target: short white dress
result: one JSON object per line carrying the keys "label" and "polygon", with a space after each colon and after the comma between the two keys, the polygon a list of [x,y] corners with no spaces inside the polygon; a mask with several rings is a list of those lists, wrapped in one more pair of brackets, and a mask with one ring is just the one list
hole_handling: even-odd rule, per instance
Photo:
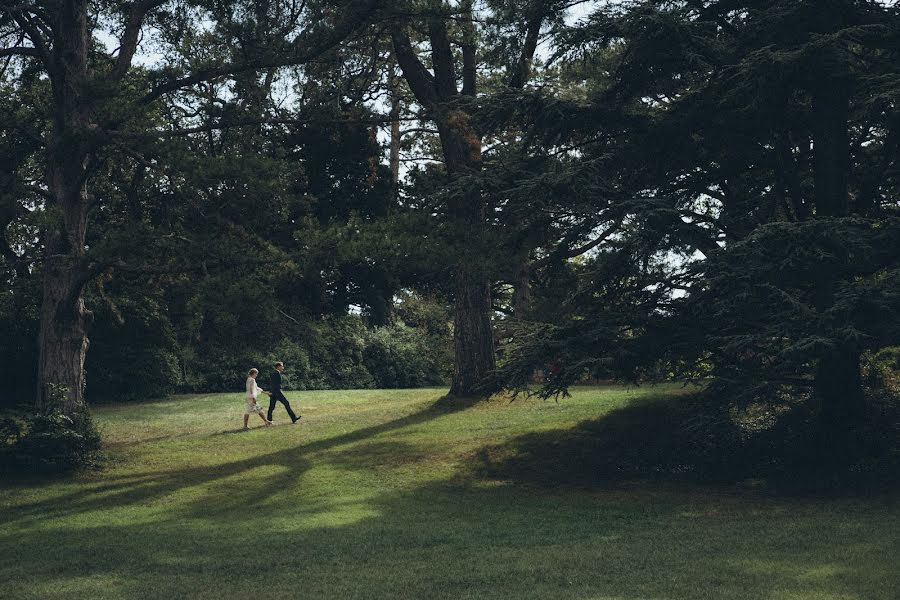
{"label": "short white dress", "polygon": [[255,378],[248,377],[246,381],[246,407],[245,414],[248,415],[255,413],[259,414],[263,414],[263,409],[256,400],[258,396],[263,390],[257,386]]}

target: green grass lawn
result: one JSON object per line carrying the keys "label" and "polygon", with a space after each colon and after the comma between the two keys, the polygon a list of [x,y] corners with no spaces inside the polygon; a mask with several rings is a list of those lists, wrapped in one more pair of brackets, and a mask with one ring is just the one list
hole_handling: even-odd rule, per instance
{"label": "green grass lawn", "polygon": [[289,396],[305,415],[301,427],[290,426],[280,405],[275,427],[238,431],[244,406],[241,394],[178,397],[154,403],[98,407],[93,411],[104,432],[109,460],[104,470],[47,482],[3,482],[0,507],[0,598],[331,598],[816,599],[900,599],[900,516],[890,495],[871,498],[778,497],[749,486],[718,488],[642,482],[555,486],[535,479],[502,476],[503,469],[485,466],[516,459],[521,439],[557,435],[635,402],[649,402],[678,388],[581,388],[562,401],[492,400],[456,412],[433,407],[443,390],[293,392]]}

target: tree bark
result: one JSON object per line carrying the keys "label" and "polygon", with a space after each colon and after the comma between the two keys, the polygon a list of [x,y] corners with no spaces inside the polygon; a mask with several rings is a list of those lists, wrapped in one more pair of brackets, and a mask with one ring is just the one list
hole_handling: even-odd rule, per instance
{"label": "tree bark", "polygon": [[528,261],[524,261],[516,268],[513,279],[513,288],[512,305],[514,318],[523,319],[527,314],[530,308],[531,299],[530,272],[530,266]]}
{"label": "tree bark", "polygon": [[389,115],[391,127],[390,140],[390,150],[389,159],[391,175],[391,185],[395,193],[398,191],[400,178],[400,155],[401,141],[400,118],[400,99],[393,73],[389,76],[389,80],[391,99],[391,107]]}
{"label": "tree bark", "polygon": [[470,269],[463,263],[458,266],[455,275],[454,347],[455,351],[455,366],[450,395],[458,397],[470,397],[479,395],[479,387],[496,368],[492,325],[490,317],[491,303],[490,285],[487,278],[478,274],[476,269]]}
{"label": "tree bark", "polygon": [[[459,397],[472,397],[480,394],[479,387],[496,368],[491,312],[492,308],[490,279],[481,267],[482,256],[467,256],[465,248],[460,255],[455,271],[454,316],[455,369],[449,395]],[[482,141],[470,124],[469,115],[460,111],[452,111],[439,120],[438,128],[446,167],[449,175],[453,177],[480,170]],[[450,212],[457,228],[475,243],[475,247],[482,247],[480,240],[485,225],[484,200],[474,190],[470,195],[451,201]]]}
{"label": "tree bark", "polygon": [[[60,408],[67,414],[75,413],[83,403],[84,377],[84,364],[89,343],[87,335],[93,315],[85,309],[82,290],[83,286],[77,271],[73,269],[70,260],[75,254],[70,252],[54,256],[52,251],[72,242],[77,243],[77,231],[65,232],[66,227],[51,232],[48,237],[55,238],[47,248],[48,255],[43,266],[43,293],[40,317],[38,385],[36,402],[38,409],[45,409],[57,402],[61,402]],[[70,238],[64,242],[63,237]]]}
{"label": "tree bark", "polygon": [[85,134],[89,129],[88,111],[83,96],[88,77],[89,28],[86,0],[64,2],[61,6],[52,53],[54,120],[47,151],[46,183],[52,199],[48,201],[48,208],[55,221],[45,232],[45,258],[42,271],[43,293],[40,317],[38,383],[36,402],[38,408],[47,408],[52,402],[61,401],[61,409],[68,414],[75,413],[83,403],[84,377],[84,362],[89,343],[87,334],[93,316],[85,308],[83,296],[84,276],[81,259],[84,253],[89,202],[86,191],[86,178],[89,149]]}
{"label": "tree bark", "polygon": [[[839,48],[825,50],[820,60],[822,68],[812,90],[814,153],[815,218],[839,218],[849,215],[848,186],[851,167],[848,128],[850,108],[849,84],[843,74],[842,62],[846,61]],[[819,358],[816,371],[815,392],[820,415],[823,451],[835,458],[846,452],[851,428],[864,413],[864,396],[860,374],[860,350],[847,340],[835,339],[836,347]],[[818,310],[822,315],[833,307],[837,280],[826,272],[816,284],[816,304]]]}

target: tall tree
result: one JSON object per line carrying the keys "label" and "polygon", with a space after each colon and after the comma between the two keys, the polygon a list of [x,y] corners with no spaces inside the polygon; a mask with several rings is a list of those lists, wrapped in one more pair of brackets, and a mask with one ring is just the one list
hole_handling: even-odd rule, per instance
{"label": "tall tree", "polygon": [[[488,234],[488,224],[493,217],[489,200],[477,185],[466,185],[466,181],[476,181],[483,168],[483,137],[476,124],[472,105],[464,100],[493,90],[480,90],[479,56],[484,54],[477,15],[470,0],[453,5],[441,0],[428,0],[424,2],[405,2],[400,6],[390,31],[394,55],[408,86],[427,118],[436,124],[440,145],[440,154],[449,182],[468,189],[447,195],[447,211],[451,228],[462,240],[453,271],[455,370],[450,392],[454,396],[474,396],[495,368],[495,352],[492,325],[492,276],[484,266],[487,257],[479,255]],[[499,2],[486,7],[491,14],[502,14],[519,40],[513,60],[507,63],[504,76],[509,87],[520,88],[527,83],[542,27],[552,17],[558,17],[565,3],[536,1],[515,5]],[[415,44],[410,31],[422,31],[428,46],[429,60],[423,60],[417,38]]]}
{"label": "tall tree", "polygon": [[[507,380],[523,385],[532,369],[555,361],[562,368],[544,392],[559,392],[589,369],[608,375],[640,377],[662,359],[675,372],[702,374],[710,367],[733,395],[770,401],[806,399],[817,415],[823,450],[846,448],[848,431],[865,410],[860,368],[861,353],[897,343],[898,299],[898,166],[896,93],[898,89],[897,49],[900,9],[883,3],[845,0],[826,2],[638,2],[602,8],[556,39],[562,53],[599,67],[580,71],[593,83],[586,101],[566,100],[560,89],[524,98],[511,117],[529,125],[538,146],[573,147],[570,170],[599,187],[618,181],[633,200],[627,204],[622,227],[611,245],[588,264],[559,324],[542,323],[539,336],[521,337],[504,369]],[[601,156],[614,170],[585,168]]]}
{"label": "tall tree", "polygon": [[[247,10],[240,2],[216,3],[206,12],[203,5],[163,0],[140,0],[99,5],[82,0],[68,0],[58,3],[37,5],[7,2],[0,5],[0,38],[15,41],[0,51],[0,58],[14,57],[23,63],[21,73],[40,68],[50,82],[51,92],[47,105],[49,125],[45,138],[43,183],[37,189],[48,216],[43,233],[44,256],[41,262],[42,298],[40,321],[37,405],[46,406],[55,388],[64,392],[64,410],[74,413],[83,402],[84,364],[92,315],[84,303],[84,286],[106,268],[129,268],[118,256],[97,256],[86,250],[85,241],[92,211],[102,205],[104,198],[92,192],[91,184],[116,142],[131,133],[152,133],[142,129],[143,119],[167,95],[223,78],[306,63],[325,52],[365,23],[378,4],[372,0],[352,0],[334,5],[317,3],[313,8],[291,2],[273,2],[267,9],[281,16],[265,38],[254,37],[252,52],[235,60],[204,63],[202,57],[185,56],[151,69],[132,65],[142,36],[152,25],[189,33],[193,21],[223,13],[234,21],[251,21],[259,11]],[[99,50],[96,39],[98,24],[110,20],[118,25],[118,48],[111,56]],[[179,48],[168,48],[177,55]]]}

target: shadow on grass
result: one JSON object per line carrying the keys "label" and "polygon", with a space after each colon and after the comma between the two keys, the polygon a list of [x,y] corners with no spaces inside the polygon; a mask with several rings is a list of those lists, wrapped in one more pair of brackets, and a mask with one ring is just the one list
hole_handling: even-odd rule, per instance
{"label": "shadow on grass", "polygon": [[[78,597],[207,598],[615,598],[635,600],[644,598],[765,600],[779,594],[800,598],[851,597],[890,600],[891,534],[867,523],[873,515],[851,510],[830,521],[815,513],[762,505],[736,519],[714,501],[695,501],[689,506],[624,498],[590,498],[552,494],[508,486],[453,485],[440,481],[361,498],[333,496],[299,502],[293,497],[275,496],[261,503],[257,485],[236,486],[156,516],[152,522],[36,527],[24,537],[0,533],[0,548],[15,548],[24,568],[16,572],[7,556],[0,559],[0,573],[9,576],[5,590],[13,597],[49,599]],[[332,466],[360,469],[359,457],[340,452]],[[402,444],[378,443],[385,452],[403,453]],[[270,484],[276,487],[285,482],[273,474]]]}
{"label": "shadow on grass", "polygon": [[479,453],[476,471],[481,477],[545,486],[568,486],[601,488],[610,484],[649,481],[682,484],[723,484],[750,483],[780,494],[872,495],[897,490],[896,456],[892,458],[886,444],[870,443],[859,454],[851,468],[838,472],[823,457],[807,413],[801,409],[784,412],[765,427],[741,427],[728,410],[728,405],[705,393],[643,397],[598,419],[583,422],[570,429],[529,433],[502,444],[483,448]]}
{"label": "shadow on grass", "polygon": [[[262,502],[295,484],[311,465],[306,457],[344,445],[350,445],[384,433],[427,422],[435,418],[460,411],[477,404],[480,400],[443,397],[415,413],[379,424],[361,428],[337,436],[306,442],[279,451],[254,455],[242,460],[227,463],[119,476],[104,477],[104,483],[30,504],[27,508],[18,510],[19,518],[7,522],[40,519],[50,512],[55,516],[65,516],[98,509],[138,503],[148,503],[186,488],[210,484],[225,479],[248,474],[257,468],[276,467],[279,473],[268,478],[265,485],[252,487],[252,497],[244,498],[239,485],[225,502],[229,505],[243,501]],[[24,477],[9,482],[22,487],[44,483],[48,478]],[[240,430],[211,433],[209,438],[230,433],[244,432]],[[160,441],[169,438],[162,436],[149,441]],[[54,477],[56,481],[66,477]]]}
{"label": "shadow on grass", "polygon": [[[300,477],[314,464],[346,471],[347,476],[422,460],[421,450],[397,440],[373,439],[380,434],[420,424],[467,407],[467,403],[441,401],[404,417],[283,450],[219,465],[150,472],[111,479],[104,484],[4,513],[4,522],[16,526],[0,533],[0,574],[7,582],[2,592],[16,598],[181,597],[225,599],[250,597],[375,598],[699,598],[763,600],[778,594],[809,598],[838,597],[892,598],[890,552],[895,541],[889,526],[878,526],[885,512],[789,510],[766,502],[736,512],[713,498],[692,499],[690,504],[630,496],[580,494],[465,479],[424,481],[412,488],[371,490],[344,485],[341,493],[302,493]],[[643,474],[673,447],[659,436],[680,410],[676,405],[648,402],[570,430],[522,437],[513,446],[488,449],[489,457],[511,450],[517,454],[488,464],[528,482],[540,475],[560,483],[578,482],[581,470],[605,465],[608,473],[616,456],[596,463],[596,450],[612,452],[632,467],[628,475]],[[115,510],[141,504],[143,520],[122,518]],[[642,450],[614,448],[628,434]],[[587,440],[603,433],[617,435],[598,446]],[[74,513],[85,518],[59,521]],[[525,469],[526,455],[536,466]]]}
{"label": "shadow on grass", "polygon": [[[546,431],[528,434],[501,445],[484,448],[479,454],[478,472],[485,477],[548,486],[567,485],[583,487],[594,487],[616,482],[665,479],[688,482],[723,473],[712,470],[729,457],[721,456],[715,461],[709,461],[708,451],[699,442],[699,436],[689,435],[696,429],[691,423],[690,396],[643,397],[598,419],[584,422],[571,429]],[[717,423],[715,431],[707,431],[709,444],[719,443],[718,451],[727,451],[723,439],[732,442],[741,436],[734,424]]]}

